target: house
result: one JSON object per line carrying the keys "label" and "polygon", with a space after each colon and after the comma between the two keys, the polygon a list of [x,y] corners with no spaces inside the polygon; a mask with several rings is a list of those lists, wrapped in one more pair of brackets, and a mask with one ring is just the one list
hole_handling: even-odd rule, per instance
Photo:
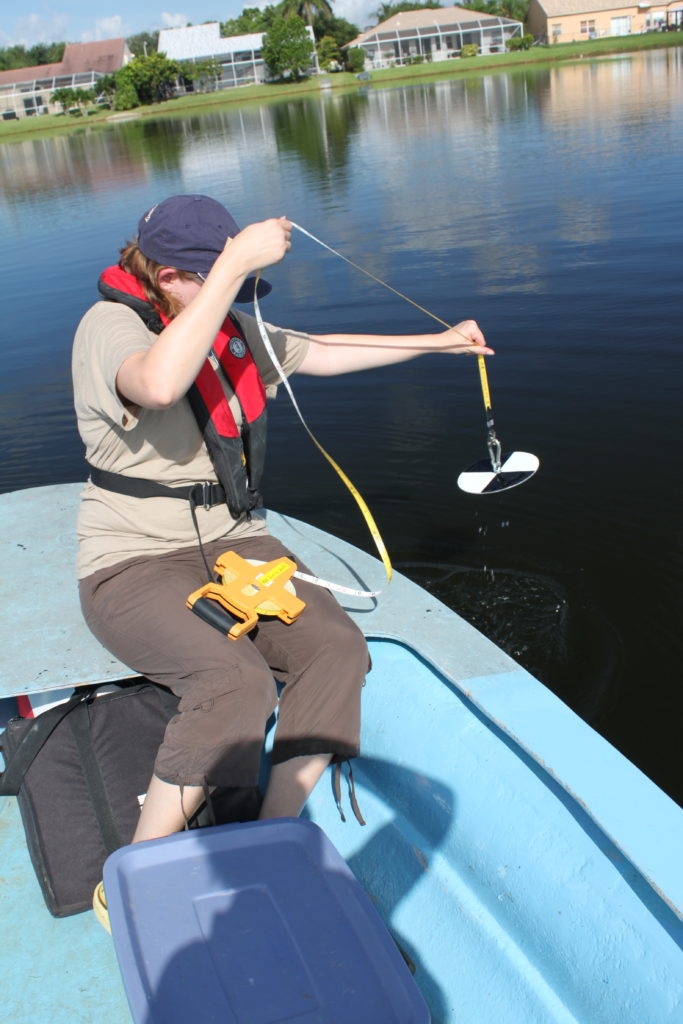
{"label": "house", "polygon": [[505,52],[507,40],[523,34],[522,22],[454,6],[443,8],[414,10],[399,13],[360,35],[347,45],[362,48],[366,55],[365,68],[380,68],[409,63],[417,59],[437,61],[459,56],[463,45],[475,44],[481,54]]}
{"label": "house", "polygon": [[[212,88],[223,89],[266,81],[267,69],[263,60],[261,50],[264,34],[258,33],[227,37],[220,36],[220,24],[215,22],[195,26],[163,30],[159,33],[158,50],[171,60],[182,61],[202,61],[213,58],[220,69],[220,75],[212,84]],[[306,30],[315,45],[312,27],[307,26]],[[317,64],[313,70],[317,71]]]}
{"label": "house", "polygon": [[564,43],[608,36],[616,36],[660,30],[669,26],[683,27],[683,0],[659,3],[654,0],[641,0],[637,2],[621,2],[617,0],[581,0],[530,0],[527,22],[528,31],[543,42],[554,43]]}
{"label": "house", "polygon": [[92,89],[106,75],[114,73],[133,58],[124,38],[119,38],[86,43],[70,43],[65,46],[62,62],[0,72],[0,117],[6,120],[58,111],[61,107],[51,103],[50,97],[57,89],[64,88]]}

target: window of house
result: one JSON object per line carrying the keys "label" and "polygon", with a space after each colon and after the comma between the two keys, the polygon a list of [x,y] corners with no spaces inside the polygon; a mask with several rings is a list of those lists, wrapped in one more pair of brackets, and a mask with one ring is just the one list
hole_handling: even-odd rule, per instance
{"label": "window of house", "polygon": [[39,112],[43,105],[43,101],[40,95],[35,94],[29,97],[25,97],[23,100],[24,109],[27,116],[32,116]]}
{"label": "window of house", "polygon": [[594,34],[596,30],[594,20],[586,20],[580,22],[580,31],[582,35],[587,35]]}
{"label": "window of house", "polygon": [[562,32],[562,27],[561,23],[557,23],[552,25],[552,34],[554,39],[558,38]]}

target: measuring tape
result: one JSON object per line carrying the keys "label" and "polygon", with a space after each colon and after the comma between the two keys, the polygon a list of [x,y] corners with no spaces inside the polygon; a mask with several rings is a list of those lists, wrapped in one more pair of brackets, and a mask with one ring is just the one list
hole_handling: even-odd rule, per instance
{"label": "measuring tape", "polygon": [[[393,570],[387,550],[373,516],[361,494],[343,470],[317,439],[306,422],[287,378],[276,356],[266,330],[261,313],[256,292],[257,283],[260,276],[260,271],[255,278],[254,303],[255,316],[260,334],[266,350],[284,385],[295,410],[306,432],[321,453],[336,472],[350,492],[360,509],[385,568],[387,584],[391,581]],[[293,573],[294,577],[346,595],[368,598],[373,598],[382,593],[383,589],[369,591],[344,586],[297,570]]]}

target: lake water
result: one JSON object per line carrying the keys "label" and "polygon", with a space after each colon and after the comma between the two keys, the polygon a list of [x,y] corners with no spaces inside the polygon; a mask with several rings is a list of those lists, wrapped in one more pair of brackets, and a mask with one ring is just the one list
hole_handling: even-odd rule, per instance
{"label": "lake water", "polygon": [[[681,491],[680,428],[683,253],[683,49],[671,49],[605,60],[370,91],[359,89],[168,119],[136,121],[0,146],[0,217],[3,312],[0,399],[0,491],[85,478],[70,398],[69,355],[74,326],[95,295],[96,280],[151,203],[176,192],[206,192],[224,202],[241,223],[283,213],[447,322],[476,317],[497,353],[487,367],[497,429],[505,447],[538,454],[542,469],[529,484],[497,496],[471,497],[456,489],[457,473],[486,455],[484,415],[475,360],[440,356],[333,380],[296,377],[294,387],[309,424],[355,482],[375,515],[396,566],[430,588],[509,650],[674,797],[681,802]],[[287,261],[267,274],[274,287],[262,310],[274,322],[316,331],[431,331],[426,316],[300,235]],[[373,549],[352,500],[309,442],[283,394],[273,405],[265,503]]]}

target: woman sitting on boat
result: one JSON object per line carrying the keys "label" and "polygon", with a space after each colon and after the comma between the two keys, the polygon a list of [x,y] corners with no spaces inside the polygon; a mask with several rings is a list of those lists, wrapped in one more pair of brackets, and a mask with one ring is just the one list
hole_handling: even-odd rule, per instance
{"label": "woman sitting on boat", "polygon": [[[188,611],[185,599],[206,581],[206,567],[228,548],[246,559],[268,561],[285,555],[306,568],[269,533],[259,509],[258,487],[265,446],[265,404],[280,380],[253,318],[231,308],[271,289],[254,273],[283,259],[291,247],[291,224],[282,216],[240,230],[224,206],[206,196],[180,195],[157,204],[140,219],[137,238],[122,250],[120,262],[103,273],[99,286],[104,300],[90,307],[77,328],[73,354],[75,407],[91,473],[80,507],[78,572],[83,613],[91,630],[106,648],[133,670],[170,689],[181,701],[165,733],[133,842],[179,831],[204,801],[207,787],[257,787],[265,726],[277,703],[279,709],[270,777],[260,811],[262,819],[297,815],[328,764],[359,755],[360,691],[369,665],[364,637],[326,589],[297,580],[296,590],[306,607],[291,625],[275,617],[262,618],[250,634],[233,642]],[[401,362],[428,352],[491,352],[476,322],[468,320],[443,333],[412,336],[314,335],[265,325],[269,341],[286,375],[296,372],[325,376]]]}

